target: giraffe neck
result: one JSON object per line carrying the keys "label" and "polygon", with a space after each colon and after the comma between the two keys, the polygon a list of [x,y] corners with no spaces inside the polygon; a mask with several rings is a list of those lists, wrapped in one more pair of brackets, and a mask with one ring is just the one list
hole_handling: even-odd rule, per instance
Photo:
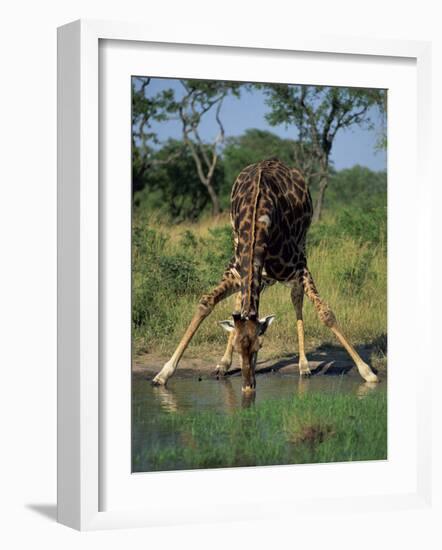
{"label": "giraffe neck", "polygon": [[264,264],[264,248],[262,240],[263,236],[258,218],[259,203],[261,191],[260,187],[262,174],[259,168],[254,179],[252,198],[249,204],[243,225],[244,229],[240,237],[243,244],[240,259],[241,289],[242,300],[241,301],[241,315],[246,318],[257,315],[259,311],[259,298],[263,266]]}

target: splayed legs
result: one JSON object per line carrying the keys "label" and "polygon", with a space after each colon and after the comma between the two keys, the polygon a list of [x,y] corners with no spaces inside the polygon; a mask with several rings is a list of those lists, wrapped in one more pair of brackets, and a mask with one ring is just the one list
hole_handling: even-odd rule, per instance
{"label": "splayed legs", "polygon": [[377,382],[378,378],[368,365],[364,362],[355,349],[349,342],[343,333],[337,322],[336,317],[328,305],[319,295],[309,270],[305,267],[302,276],[304,291],[307,296],[312,302],[317,312],[320,319],[325,325],[329,327],[339,341],[349,354],[354,362],[362,378],[368,382]]}
{"label": "splayed legs", "polygon": [[226,298],[239,289],[239,281],[229,269],[224,274],[222,280],[214,290],[209,294],[203,296],[198,304],[197,309],[184,335],[170,359],[152,381],[153,385],[165,385],[167,381],[174,373],[183,354],[190,342],[193,336],[203,321],[211,312],[218,302]]}

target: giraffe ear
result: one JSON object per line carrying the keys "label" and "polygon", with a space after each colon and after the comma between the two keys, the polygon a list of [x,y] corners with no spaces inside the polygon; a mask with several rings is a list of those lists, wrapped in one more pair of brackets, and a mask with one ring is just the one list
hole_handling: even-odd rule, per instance
{"label": "giraffe ear", "polygon": [[263,335],[274,320],[275,319],[275,315],[269,315],[259,320],[259,329],[258,331],[259,335]]}
{"label": "giraffe ear", "polygon": [[234,331],[235,327],[234,322],[231,320],[225,320],[219,322],[220,326],[226,330],[226,331],[230,332]]}

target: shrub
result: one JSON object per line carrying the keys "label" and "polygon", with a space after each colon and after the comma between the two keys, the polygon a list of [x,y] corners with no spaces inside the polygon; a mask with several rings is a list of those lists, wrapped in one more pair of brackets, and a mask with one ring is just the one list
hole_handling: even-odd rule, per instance
{"label": "shrub", "polygon": [[[216,226],[212,220],[177,226],[160,224],[152,217],[148,226],[145,219],[136,214],[133,224],[133,332],[136,353],[147,350],[162,353],[170,353],[181,337],[193,314],[199,297],[212,290],[219,281],[233,254],[233,239],[230,225],[222,217]],[[370,220],[370,212],[353,210],[333,216],[325,216],[324,220],[312,226],[308,239],[308,262],[320,293],[331,305],[345,329],[347,337],[355,343],[369,342],[386,332],[386,220],[375,221],[382,211],[378,209]],[[263,293],[262,314],[276,314],[277,320],[266,338],[263,350],[265,354],[293,352],[297,346],[293,306],[288,289],[281,285],[276,285]],[[226,337],[216,322],[232,314],[234,301],[233,297],[219,304],[208,321],[203,324],[193,340],[191,349],[205,350],[210,353],[217,347],[221,353]],[[307,346],[330,341],[330,331],[319,322],[313,307],[308,302],[304,308]]]}
{"label": "shrub", "polygon": [[387,236],[387,228],[386,207],[381,206],[368,209],[358,208],[343,208],[334,216],[328,216],[322,221],[312,225],[307,236],[307,245],[310,247],[319,245],[322,242],[326,241],[332,246],[342,239],[349,238],[365,243],[386,245]]}
{"label": "shrub", "polygon": [[226,267],[232,258],[234,253],[232,230],[230,226],[226,225],[210,229],[208,238],[202,239],[202,252],[201,259],[204,267],[205,279],[210,286],[218,283]]}
{"label": "shrub", "polygon": [[387,224],[386,207],[379,206],[369,209],[358,208],[344,209],[338,214],[336,224],[342,234],[359,240],[378,244],[386,241]]}
{"label": "shrub", "polygon": [[161,283],[167,291],[176,295],[182,295],[194,292],[199,286],[199,279],[195,261],[181,254],[165,255],[157,259],[158,263],[158,269]]}
{"label": "shrub", "polygon": [[339,271],[338,276],[342,278],[343,283],[345,284],[348,291],[356,294],[362,291],[365,283],[368,281],[375,281],[377,276],[376,272],[371,269],[371,265],[373,257],[373,250],[362,251],[357,263],[350,265]]}
{"label": "shrub", "polygon": [[133,257],[132,282],[132,323],[135,336],[142,336],[145,343],[164,336],[172,331],[176,323],[173,313],[173,306],[179,296],[192,295],[196,290],[201,285],[196,264],[194,257],[175,252],[170,249],[169,240],[164,234],[152,228],[140,225],[135,221],[133,229],[132,253]]}

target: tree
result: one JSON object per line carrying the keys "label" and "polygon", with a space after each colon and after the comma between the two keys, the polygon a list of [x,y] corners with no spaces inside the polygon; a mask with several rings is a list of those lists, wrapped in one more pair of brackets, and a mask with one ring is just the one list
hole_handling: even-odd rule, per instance
{"label": "tree", "polygon": [[375,207],[386,207],[387,201],[387,175],[385,171],[375,172],[364,166],[356,165],[350,168],[343,169],[331,175],[330,180],[330,186],[328,190],[327,204],[337,209],[345,207],[358,207],[363,208],[367,211]]}
{"label": "tree", "polygon": [[153,146],[158,145],[159,141],[156,134],[152,129],[152,121],[164,121],[168,119],[168,113],[173,97],[173,91],[169,89],[161,92],[155,95],[148,94],[148,89],[151,79],[150,77],[132,77],[132,169],[133,193],[142,189],[144,185],[146,174],[153,165],[166,164],[172,160],[174,156],[159,159],[155,154],[155,150]]}
{"label": "tree", "polygon": [[386,90],[385,90],[378,105],[381,117],[381,124],[378,130],[377,142],[375,146],[377,151],[386,151],[387,149],[388,138],[387,133],[387,123],[388,101],[388,95]]}
{"label": "tree", "polygon": [[[182,97],[176,97],[176,91],[170,88],[152,96],[147,93],[150,81],[149,77],[134,77],[133,82],[132,112],[133,176],[133,188],[134,192],[143,188],[148,170],[157,165],[167,165],[183,152],[175,150],[169,157],[159,158],[155,146],[160,144],[156,134],[152,129],[152,121],[176,120],[181,121],[183,142],[191,154],[199,180],[211,201],[213,214],[217,215],[221,210],[219,198],[214,182],[216,168],[219,160],[221,146],[224,140],[224,129],[220,115],[223,102],[229,93],[239,98],[240,83],[196,80],[180,80],[184,90]],[[214,115],[214,120],[219,130],[212,142],[203,141],[199,132],[201,122],[211,110]]]}
{"label": "tree", "polygon": [[[271,110],[266,116],[271,125],[285,124],[287,126],[294,124],[297,128],[300,147],[299,152],[305,146],[311,156],[312,167],[317,167],[317,172],[308,173],[309,178],[316,178],[318,182],[318,192],[314,212],[314,222],[320,219],[323,207],[325,192],[329,183],[330,165],[330,155],[335,137],[340,130],[356,125],[371,126],[372,107],[377,107],[382,113],[385,108],[384,100],[386,91],[381,90],[299,85],[273,84],[269,85],[260,85],[264,90],[267,96],[267,103]],[[303,153],[304,159],[308,156]]]}
{"label": "tree", "polygon": [[243,135],[227,138],[223,153],[224,167],[227,187],[231,188],[237,176],[245,166],[261,161],[266,158],[277,157],[282,161],[289,165],[293,165],[295,156],[294,151],[297,145],[295,141],[281,138],[275,134],[269,131],[257,129],[247,129]]}
{"label": "tree", "polygon": [[[169,111],[176,111],[181,122],[183,141],[189,149],[195,164],[196,170],[200,181],[207,191],[212,204],[212,215],[218,215],[221,210],[219,197],[214,187],[213,180],[220,152],[220,147],[224,140],[225,132],[220,116],[221,110],[224,100],[228,94],[232,93],[238,97],[240,84],[228,82],[189,80],[180,80],[185,92],[183,97],[169,106]],[[204,116],[214,108],[215,120],[219,131],[211,143],[204,142],[199,133],[199,128]]]}
{"label": "tree", "polygon": [[[185,220],[195,221],[206,208],[210,207],[210,198],[200,181],[195,169],[195,164],[189,148],[181,141],[175,140],[168,140],[160,149],[154,152],[151,169],[145,174],[144,184],[142,191],[136,193],[134,197],[134,205],[141,211],[148,215],[150,211],[160,212],[168,220],[179,222]],[[213,175],[212,182],[215,192],[218,193],[224,178],[222,163],[218,162]],[[174,158],[173,162],[166,162],[172,157]]]}

